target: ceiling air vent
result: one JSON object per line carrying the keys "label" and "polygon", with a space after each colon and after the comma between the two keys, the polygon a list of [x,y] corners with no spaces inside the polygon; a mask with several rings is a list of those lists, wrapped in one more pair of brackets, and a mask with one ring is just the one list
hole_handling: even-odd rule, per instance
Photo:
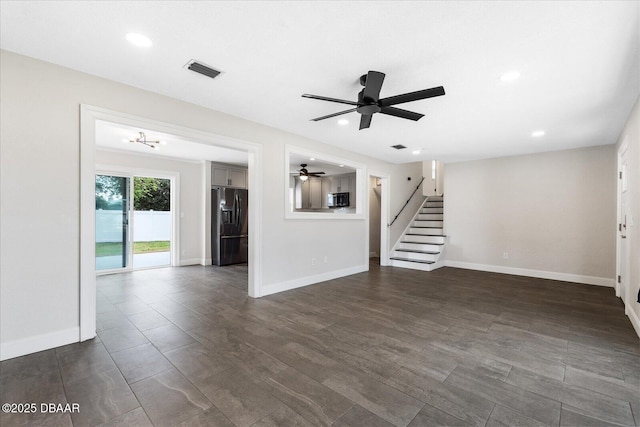
{"label": "ceiling air vent", "polygon": [[186,64],[186,68],[193,71],[201,74],[211,78],[216,78],[221,72],[203,64],[196,61],[196,60],[192,60]]}
{"label": "ceiling air vent", "polygon": [[401,144],[397,144],[397,145],[390,146],[393,148],[399,150],[407,148],[407,147]]}

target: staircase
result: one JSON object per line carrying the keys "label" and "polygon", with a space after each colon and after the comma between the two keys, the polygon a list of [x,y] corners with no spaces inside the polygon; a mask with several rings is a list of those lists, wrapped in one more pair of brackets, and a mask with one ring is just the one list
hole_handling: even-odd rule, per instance
{"label": "staircase", "polygon": [[445,242],[445,237],[443,233],[443,196],[428,196],[401,237],[392,250],[390,258],[392,266],[428,271],[430,271],[443,266],[438,260],[444,248]]}

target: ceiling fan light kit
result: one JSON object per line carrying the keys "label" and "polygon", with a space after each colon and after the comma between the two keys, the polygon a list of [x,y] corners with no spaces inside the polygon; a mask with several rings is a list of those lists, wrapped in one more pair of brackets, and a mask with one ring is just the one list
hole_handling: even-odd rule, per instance
{"label": "ceiling fan light kit", "polygon": [[307,165],[308,164],[304,163],[300,165],[301,169],[297,170],[299,171],[299,178],[301,181],[305,181],[310,177],[318,177],[325,174],[326,173],[322,171],[314,172],[310,172],[306,169]]}
{"label": "ceiling fan light kit", "polygon": [[357,111],[361,116],[359,130],[365,129],[370,127],[373,114],[380,113],[410,120],[417,121],[425,115],[394,107],[394,105],[445,95],[444,87],[440,86],[428,89],[403,94],[380,99],[379,95],[386,74],[376,71],[371,71],[360,77],[360,84],[365,87],[358,94],[358,102],[321,96],[308,94],[303,94],[302,97],[351,105],[356,107],[347,110],[311,119],[313,121],[318,121]]}

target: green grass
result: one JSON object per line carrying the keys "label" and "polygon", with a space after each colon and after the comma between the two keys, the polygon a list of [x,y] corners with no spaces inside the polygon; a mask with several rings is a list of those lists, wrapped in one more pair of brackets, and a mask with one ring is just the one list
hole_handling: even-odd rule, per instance
{"label": "green grass", "polygon": [[[147,242],[134,242],[134,254],[138,254],[156,252],[164,252],[170,250],[170,241],[151,241]],[[102,242],[100,243],[96,243],[96,257],[120,255],[122,254],[122,243],[114,242]]]}

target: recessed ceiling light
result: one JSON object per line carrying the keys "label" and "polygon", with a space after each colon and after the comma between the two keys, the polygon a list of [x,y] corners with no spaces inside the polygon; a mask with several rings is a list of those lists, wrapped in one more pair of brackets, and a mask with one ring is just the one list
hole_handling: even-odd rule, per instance
{"label": "recessed ceiling light", "polygon": [[313,157],[309,158],[310,161],[314,161],[317,160]]}
{"label": "recessed ceiling light", "polygon": [[520,73],[517,71],[510,71],[501,75],[500,78],[501,81],[513,81],[519,78],[520,77]]}
{"label": "recessed ceiling light", "polygon": [[545,135],[545,131],[543,130],[538,130],[531,133],[532,138],[533,137],[541,137]]}
{"label": "recessed ceiling light", "polygon": [[417,149],[419,150],[413,150],[412,153],[413,155],[417,155],[421,153],[421,150]]}
{"label": "recessed ceiling light", "polygon": [[149,47],[153,44],[151,40],[147,37],[141,34],[137,33],[127,33],[126,35],[126,39],[131,43],[137,46],[142,47]]}
{"label": "recessed ceiling light", "polygon": [[340,164],[339,167],[342,167],[340,168],[344,167],[344,164]]}
{"label": "recessed ceiling light", "polygon": [[350,122],[346,119],[339,119],[337,123],[342,126],[344,126],[348,124]]}

